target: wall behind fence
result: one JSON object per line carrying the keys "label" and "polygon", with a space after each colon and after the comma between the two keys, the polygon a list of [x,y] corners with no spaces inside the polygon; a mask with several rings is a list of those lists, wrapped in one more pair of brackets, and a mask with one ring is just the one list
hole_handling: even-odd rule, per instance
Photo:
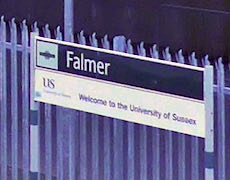
{"label": "wall behind fence", "polygon": [[[152,179],[160,180],[167,179],[195,180],[204,179],[204,140],[199,138],[159,129],[131,123],[91,114],[40,103],[38,108],[40,147],[40,178],[44,179],[75,179],[86,180],[91,179],[100,180]],[[0,173],[0,180],[9,178],[16,179],[29,179],[29,126],[31,119],[29,108],[29,83],[29,63],[30,59],[29,44],[29,32],[25,21],[17,26],[13,20],[7,24],[1,17],[0,34],[0,149]],[[216,70],[215,77],[217,85],[214,85],[215,95],[215,179],[229,179],[230,175],[226,171],[230,166],[229,140],[230,100],[230,90],[229,85],[230,65],[221,63],[223,59],[219,58],[214,65]],[[195,53],[184,57],[182,50],[171,54],[168,46],[160,53],[155,45],[150,49],[145,49],[143,41],[137,46],[132,45],[131,40],[127,40],[124,36],[117,36],[110,43],[106,34],[103,39],[97,39],[95,32],[91,37],[85,37],[83,31],[75,35],[76,42],[83,44],[130,53],[136,52],[142,56],[150,55],[155,58],[162,57],[166,60],[190,64],[196,66],[202,66],[210,63],[207,56],[200,60],[196,58]],[[54,32],[50,31],[48,25],[39,30],[35,22],[31,30],[39,32],[41,36],[62,39],[62,34],[59,26]]]}

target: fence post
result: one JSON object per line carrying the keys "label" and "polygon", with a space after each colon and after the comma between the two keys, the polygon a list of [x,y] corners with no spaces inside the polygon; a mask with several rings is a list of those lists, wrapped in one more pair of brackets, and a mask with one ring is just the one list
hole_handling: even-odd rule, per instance
{"label": "fence post", "polygon": [[35,78],[35,73],[34,69],[35,65],[34,62],[36,54],[35,53],[35,36],[39,34],[34,32],[32,32],[30,38],[30,51],[31,55],[30,60],[30,164],[31,180],[38,180],[38,178],[40,167],[40,155],[39,148],[40,150],[39,143],[39,135],[38,110],[38,102],[37,104],[34,100],[35,92],[34,88]]}
{"label": "fence post", "polygon": [[1,122],[0,131],[1,141],[0,145],[1,159],[1,173],[0,179],[7,179],[7,156],[8,152],[7,143],[7,98],[7,73],[6,68],[7,70],[6,53],[6,24],[4,20],[4,19],[3,15],[1,18],[0,27],[0,101],[1,99],[0,104],[1,111],[0,116]]}
{"label": "fence post", "polygon": [[[65,108],[61,109],[68,114],[63,117],[67,120],[67,121],[69,125],[68,127],[69,129],[69,150],[68,148],[69,154],[69,178],[72,179],[76,179],[76,164],[75,155],[76,137],[75,133],[76,129],[76,125],[77,121],[75,121],[75,117],[79,117],[78,111],[77,110],[77,114],[75,110],[63,109]],[[73,14],[74,5],[73,0],[64,0],[64,40],[66,41],[73,42],[74,40],[73,34],[74,30],[73,29],[74,25]]]}
{"label": "fence post", "polygon": [[22,37],[21,36],[22,42],[22,62],[23,66],[22,73],[22,97],[23,95],[22,101],[23,111],[22,115],[23,131],[22,135],[23,141],[23,180],[29,180],[29,155],[28,157],[29,151],[29,121],[29,108],[29,82],[29,54],[28,45],[29,41],[28,26],[26,25],[26,21],[24,20],[21,27],[21,31]]}
{"label": "fence post", "polygon": [[214,112],[214,108],[213,103],[214,99],[213,92],[213,67],[209,65],[207,66],[205,66],[204,83],[204,94],[205,108],[206,126],[205,145],[205,180],[213,180],[214,178],[214,116],[213,118]]}
{"label": "fence post", "polygon": [[73,8],[74,3],[73,5],[73,0],[64,0],[64,37],[65,41],[72,41],[73,39],[73,26],[74,28],[73,19],[73,12],[74,6]]}
{"label": "fence post", "polygon": [[225,151],[226,145],[225,147],[226,136],[225,131],[226,127],[225,120],[226,120],[225,115],[225,99],[224,92],[225,84],[224,67],[221,56],[216,63],[217,71],[217,129],[217,143],[218,151],[217,149],[218,154],[217,155],[218,159],[217,168],[218,175],[218,179],[226,179],[226,161],[225,163],[226,157],[226,149]]}
{"label": "fence post", "polygon": [[[45,177],[47,180],[51,180],[52,178],[52,123],[52,105],[45,103],[44,106],[45,113],[44,114],[44,121],[43,121],[45,125]],[[49,38],[51,38],[51,34],[48,23],[47,23],[43,29],[43,31],[44,37]]]}
{"label": "fence post", "polygon": [[18,71],[17,52],[17,48],[16,50],[17,42],[17,29],[14,17],[11,21],[10,25],[11,43],[11,74],[12,72],[11,81],[11,121],[12,119],[11,126],[11,135],[12,133],[11,139],[12,151],[11,149],[12,161],[12,179],[18,180],[18,151],[17,153],[18,145],[18,120],[19,122],[18,113],[18,99],[19,101],[18,94]]}

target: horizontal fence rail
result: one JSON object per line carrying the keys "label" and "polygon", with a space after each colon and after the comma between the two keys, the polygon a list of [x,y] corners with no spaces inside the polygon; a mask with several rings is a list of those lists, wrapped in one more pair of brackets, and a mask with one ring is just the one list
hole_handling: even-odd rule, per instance
{"label": "horizontal fence rail", "polygon": [[[29,29],[41,36],[62,40],[63,36],[58,26],[54,32],[50,30],[48,24],[40,30],[35,22],[31,29],[26,25],[26,21],[16,25],[14,18],[11,22],[5,22],[1,16],[0,29],[0,155],[0,179],[30,179],[30,157],[30,142],[30,126],[36,116],[39,129],[39,144],[38,149],[39,157],[39,179],[54,179],[104,180],[140,179],[169,180],[178,179],[185,180],[189,179],[194,180],[204,179],[204,140],[196,137],[122,121],[87,113],[41,103],[34,105],[30,97],[31,72],[30,38]],[[71,34],[69,40],[81,44],[134,54],[162,59],[195,66],[203,66],[211,64],[215,67],[214,103],[215,110],[214,115],[214,165],[215,179],[228,180],[230,175],[226,170],[230,167],[230,152],[229,148],[230,142],[229,136],[230,104],[230,89],[229,85],[230,73],[230,64],[224,64],[221,57],[210,62],[207,55],[199,60],[193,51],[187,58],[181,49],[173,55],[168,47],[160,51],[155,43],[151,48],[145,48],[144,41],[135,47],[131,41],[123,36],[114,37],[110,42],[107,34],[102,38],[97,38],[96,33],[86,37],[82,31],[76,35]]]}

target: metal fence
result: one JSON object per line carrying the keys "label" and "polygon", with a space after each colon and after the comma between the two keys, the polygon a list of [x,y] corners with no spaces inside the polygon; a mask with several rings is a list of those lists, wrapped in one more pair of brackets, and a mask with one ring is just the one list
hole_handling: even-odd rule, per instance
{"label": "metal fence", "polygon": [[[14,19],[7,24],[1,16],[0,33],[0,161],[0,179],[31,179],[30,166],[30,151],[30,125],[36,115],[38,119],[39,133],[39,179],[46,179],[113,180],[143,180],[147,179],[162,180],[171,180],[175,179],[184,180],[195,180],[204,179],[205,159],[204,140],[200,138],[146,126],[72,110],[41,103],[38,104],[37,109],[31,109],[30,86],[31,81],[29,32],[36,32],[45,37],[51,37],[62,40],[62,34],[59,26],[54,32],[50,31],[48,25],[39,30],[36,23],[31,28],[27,26],[25,20],[17,26]],[[214,124],[214,154],[210,155],[214,160],[215,179],[222,180],[230,179],[230,174],[227,170],[230,166],[230,141],[229,137],[230,103],[230,80],[230,64],[223,64],[221,58],[214,61],[215,71],[214,99],[215,103]],[[207,56],[199,60],[195,56],[194,52],[187,57],[183,56],[182,50],[177,51],[174,56],[167,47],[162,51],[157,50],[157,46],[153,45],[150,49],[145,49],[143,41],[136,47],[132,45],[131,40],[127,40],[122,36],[118,36],[109,41],[107,34],[99,41],[95,33],[88,37],[82,32],[72,37],[73,42],[75,38],[78,43],[130,53],[136,53],[142,56],[147,56],[199,66],[203,66],[210,63]]]}

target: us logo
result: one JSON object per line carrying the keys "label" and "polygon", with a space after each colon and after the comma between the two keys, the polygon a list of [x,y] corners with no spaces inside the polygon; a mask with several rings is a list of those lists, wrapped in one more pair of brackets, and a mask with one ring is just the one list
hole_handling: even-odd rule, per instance
{"label": "us logo", "polygon": [[51,69],[58,70],[58,45],[51,43],[41,41],[37,41],[37,66],[43,67]]}

